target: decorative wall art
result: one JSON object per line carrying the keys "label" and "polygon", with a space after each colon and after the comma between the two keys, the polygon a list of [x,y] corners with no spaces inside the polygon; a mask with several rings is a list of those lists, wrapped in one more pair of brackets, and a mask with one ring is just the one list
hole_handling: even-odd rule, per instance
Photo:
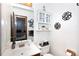
{"label": "decorative wall art", "polygon": [[58,21],[56,24],[55,22],[54,28],[58,30],[61,28],[61,25]]}
{"label": "decorative wall art", "polygon": [[76,3],[77,6],[79,6],[79,3]]}
{"label": "decorative wall art", "polygon": [[27,22],[29,22],[29,27],[32,27],[33,29],[34,25],[34,21],[35,20],[31,19]]}
{"label": "decorative wall art", "polygon": [[62,18],[64,21],[68,20],[72,17],[72,13],[68,11],[66,12],[64,12],[62,16]]}

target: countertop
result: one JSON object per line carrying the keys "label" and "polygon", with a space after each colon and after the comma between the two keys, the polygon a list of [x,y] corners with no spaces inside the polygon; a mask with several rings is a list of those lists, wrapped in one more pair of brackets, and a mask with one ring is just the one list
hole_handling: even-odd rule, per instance
{"label": "countertop", "polygon": [[[8,48],[9,49],[6,49],[2,55],[5,56],[31,56],[41,52],[40,49],[37,48],[37,47],[33,42],[29,41],[26,41],[22,42],[17,42],[16,45],[15,49],[11,49],[11,43]],[[21,44],[24,43],[26,45],[22,47],[19,47],[19,44]]]}

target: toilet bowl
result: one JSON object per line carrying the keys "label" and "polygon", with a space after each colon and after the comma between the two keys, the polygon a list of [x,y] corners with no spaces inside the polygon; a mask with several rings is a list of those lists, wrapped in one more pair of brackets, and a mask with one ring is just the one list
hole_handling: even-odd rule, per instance
{"label": "toilet bowl", "polygon": [[[53,56],[53,55],[49,53],[50,49],[50,45],[48,41],[45,41],[39,44],[40,45],[39,48],[41,50],[41,54],[40,52],[41,56],[52,56]],[[44,44],[45,44],[45,45],[44,46]]]}

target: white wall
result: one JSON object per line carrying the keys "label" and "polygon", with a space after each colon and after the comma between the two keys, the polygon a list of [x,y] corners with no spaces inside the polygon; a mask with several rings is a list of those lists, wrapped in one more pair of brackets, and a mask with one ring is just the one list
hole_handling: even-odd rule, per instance
{"label": "white wall", "polygon": [[[51,32],[48,34],[47,32],[45,35],[42,33],[37,35],[37,34],[36,32],[35,36],[35,40],[38,40],[38,41],[35,42],[38,42],[40,40],[38,39],[36,36],[40,35],[42,35],[38,37],[42,37],[40,39],[41,40],[46,39],[48,39],[50,41],[51,47],[51,53],[55,55],[65,55],[65,51],[67,48],[71,48],[77,51],[78,52],[79,52],[78,43],[79,39],[78,41],[79,38],[78,33],[79,33],[78,28],[79,30],[78,25],[78,11],[79,7],[78,6],[77,7],[75,3],[68,3],[70,4],[66,3],[61,4],[63,3],[58,4],[60,3],[48,3],[42,4],[43,3],[39,4],[36,4],[35,8],[36,6],[35,10],[34,8],[35,12],[39,9],[42,9],[42,6],[45,5],[46,7],[47,12],[51,12],[52,19],[51,20],[51,24],[50,29],[51,27]],[[68,11],[72,12],[72,18],[71,19],[66,21],[62,20],[62,14],[67,11]],[[55,30],[54,28],[54,24],[57,22],[60,22],[61,26],[62,27],[58,30]],[[37,17],[34,18],[37,20]]]}
{"label": "white wall", "polygon": [[[78,30],[78,9],[76,5],[77,4],[53,4],[49,7],[53,7],[48,9],[51,10],[52,10],[52,15],[53,13],[52,17],[53,17],[51,24],[51,30],[52,28],[50,43],[51,41],[51,52],[55,55],[65,55],[65,50],[69,48],[71,48],[77,51],[79,51],[78,48],[79,50],[78,45],[78,40],[79,42],[78,37],[79,39],[78,35],[79,31]],[[62,19],[62,15],[65,11],[68,11],[72,12],[72,18],[71,19],[67,21],[63,21]],[[56,22],[60,22],[61,26],[60,30],[56,30],[54,29],[54,25]]]}
{"label": "white wall", "polygon": [[1,48],[2,52],[4,52],[4,48],[6,48],[6,44],[10,41],[10,11],[11,13],[9,6],[10,8],[10,6],[6,4],[5,6],[5,4],[1,4]]}

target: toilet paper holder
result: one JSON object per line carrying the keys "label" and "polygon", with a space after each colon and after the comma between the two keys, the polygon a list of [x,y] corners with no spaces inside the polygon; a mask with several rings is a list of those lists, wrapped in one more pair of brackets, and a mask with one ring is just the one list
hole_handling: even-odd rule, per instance
{"label": "toilet paper holder", "polygon": [[65,54],[71,56],[76,56],[76,52],[74,50],[70,49],[66,49],[66,50]]}

